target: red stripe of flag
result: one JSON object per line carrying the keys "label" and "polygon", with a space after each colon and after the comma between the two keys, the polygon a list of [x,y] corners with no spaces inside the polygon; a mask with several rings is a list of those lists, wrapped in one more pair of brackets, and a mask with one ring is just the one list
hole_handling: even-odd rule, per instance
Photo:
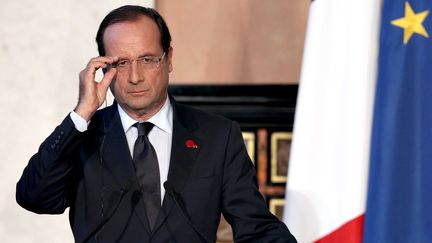
{"label": "red stripe of flag", "polygon": [[361,215],[349,221],[334,231],[318,240],[314,242],[317,243],[362,243],[363,233],[364,218],[364,214]]}

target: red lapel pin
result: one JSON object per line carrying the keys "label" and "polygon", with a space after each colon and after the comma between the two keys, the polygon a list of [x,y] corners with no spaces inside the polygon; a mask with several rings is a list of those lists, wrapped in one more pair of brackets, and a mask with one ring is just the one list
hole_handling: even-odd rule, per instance
{"label": "red lapel pin", "polygon": [[187,140],[186,140],[185,144],[187,148],[194,148],[194,149],[198,148],[198,145],[196,144],[194,140],[190,139],[189,139]]}

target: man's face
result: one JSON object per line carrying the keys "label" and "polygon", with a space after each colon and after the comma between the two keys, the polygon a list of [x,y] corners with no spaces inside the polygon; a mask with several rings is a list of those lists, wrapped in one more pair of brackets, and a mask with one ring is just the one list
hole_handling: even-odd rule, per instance
{"label": "man's face", "polygon": [[145,57],[161,57],[163,54],[163,49],[160,43],[161,38],[159,30],[156,24],[149,18],[144,16],[137,20],[132,22],[122,22],[111,25],[106,29],[103,38],[106,56],[119,57],[119,60],[132,60],[131,64],[128,68],[124,69],[117,68],[117,73],[110,86],[111,90],[120,106],[131,116],[134,118],[155,114],[163,105],[167,97],[167,90],[169,78],[169,74],[172,70],[172,48],[165,55],[158,68],[151,70],[147,70],[141,66],[137,59]]}

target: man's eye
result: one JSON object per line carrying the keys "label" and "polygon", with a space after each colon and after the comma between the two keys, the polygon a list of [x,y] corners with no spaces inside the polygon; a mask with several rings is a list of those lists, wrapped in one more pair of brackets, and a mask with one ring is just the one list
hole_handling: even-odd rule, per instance
{"label": "man's eye", "polygon": [[128,65],[128,62],[125,60],[122,60],[118,61],[116,66],[120,67],[124,67]]}
{"label": "man's eye", "polygon": [[141,59],[142,63],[147,64],[151,63],[152,62],[152,58],[150,57],[145,57]]}

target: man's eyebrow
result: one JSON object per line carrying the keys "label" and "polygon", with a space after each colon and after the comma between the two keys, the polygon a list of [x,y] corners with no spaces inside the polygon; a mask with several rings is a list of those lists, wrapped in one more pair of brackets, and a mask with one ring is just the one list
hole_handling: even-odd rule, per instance
{"label": "man's eyebrow", "polygon": [[[137,58],[152,57],[153,57],[157,56],[151,53],[144,53],[137,56]],[[118,56],[118,61],[123,60],[131,60],[130,58],[123,56]]]}
{"label": "man's eyebrow", "polygon": [[123,56],[117,56],[118,58],[117,62],[121,60],[128,60],[128,58]]}
{"label": "man's eyebrow", "polygon": [[148,57],[153,56],[151,57],[155,56],[155,54],[149,53],[145,53],[138,56],[140,58],[144,57]]}

